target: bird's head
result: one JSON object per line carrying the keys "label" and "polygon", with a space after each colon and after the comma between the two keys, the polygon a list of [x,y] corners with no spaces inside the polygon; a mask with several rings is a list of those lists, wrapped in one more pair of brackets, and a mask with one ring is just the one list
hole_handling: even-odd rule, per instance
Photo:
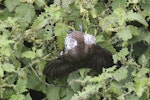
{"label": "bird's head", "polygon": [[92,45],[95,44],[96,44],[96,38],[95,40],[94,36],[91,35],[86,33],[87,34],[84,34],[80,31],[72,31],[74,32],[69,32],[66,37],[65,40],[65,50],[66,54],[67,54],[72,58],[77,61],[81,61],[81,59],[84,59],[91,54],[92,51],[93,53]]}
{"label": "bird's head", "polygon": [[91,35],[86,33],[84,34],[80,31],[76,31],[70,32],[70,30],[65,39],[65,50],[70,50],[77,46],[82,45],[89,45],[96,44],[96,38],[95,40],[94,36]]}

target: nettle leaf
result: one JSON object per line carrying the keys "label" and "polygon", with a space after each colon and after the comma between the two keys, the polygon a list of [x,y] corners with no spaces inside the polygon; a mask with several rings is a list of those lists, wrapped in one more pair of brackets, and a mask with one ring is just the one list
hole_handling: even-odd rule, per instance
{"label": "nettle leaf", "polygon": [[59,38],[57,38],[57,43],[60,50],[62,50],[64,46],[64,40],[66,36],[68,28],[66,24],[62,23],[57,23],[54,30],[55,35]]}
{"label": "nettle leaf", "polygon": [[37,19],[33,22],[32,29],[34,30],[38,30],[45,26],[49,23],[50,17],[49,18],[47,13],[42,13],[42,15],[41,13],[39,17],[37,17]]}
{"label": "nettle leaf", "polygon": [[37,49],[36,52],[36,57],[42,57],[43,55],[43,49]]}
{"label": "nettle leaf", "polygon": [[3,65],[2,63],[2,67],[4,71],[9,72],[14,72],[15,70],[15,66],[12,64],[8,63],[4,63]]}
{"label": "nettle leaf", "polygon": [[128,12],[126,16],[127,21],[137,21],[147,27],[148,27],[148,24],[142,15],[138,13],[132,12]]}
{"label": "nettle leaf", "polygon": [[92,18],[96,18],[98,16],[97,11],[97,9],[93,8],[90,10],[90,13],[92,17]]}
{"label": "nettle leaf", "polygon": [[126,67],[121,67],[121,68],[114,72],[113,76],[116,81],[120,81],[126,79],[128,75],[128,71]]}
{"label": "nettle leaf", "polygon": [[0,52],[1,54],[6,56],[9,57],[11,56],[12,48],[11,50],[10,46],[6,47],[4,47],[0,49]]}
{"label": "nettle leaf", "polygon": [[142,66],[146,66],[147,65],[149,60],[148,59],[146,56],[146,54],[145,56],[144,54],[140,56],[138,60],[138,61]]}
{"label": "nettle leaf", "polygon": [[24,95],[22,94],[15,94],[17,95],[12,95],[10,99],[11,100],[24,100]]}
{"label": "nettle leaf", "polygon": [[113,55],[114,64],[115,63],[116,63],[121,60],[123,59],[124,61],[126,58],[126,57],[129,53],[128,48],[122,48],[119,52],[119,53]]}
{"label": "nettle leaf", "polygon": [[[142,100],[135,94],[130,94],[126,96],[125,99],[126,100]],[[142,99],[145,100],[147,99]]]}
{"label": "nettle leaf", "polygon": [[19,78],[16,85],[15,89],[17,92],[18,93],[22,93],[28,90],[26,88],[27,82],[27,80],[25,79]]}
{"label": "nettle leaf", "polygon": [[126,14],[125,9],[121,8],[123,7],[119,7],[115,9],[114,8],[113,14],[116,15],[117,19],[118,17],[118,22],[117,22],[120,26],[124,24],[125,22],[125,16]]}
{"label": "nettle leaf", "polygon": [[0,47],[5,47],[10,46],[8,45],[16,42],[12,40],[10,40],[6,37],[8,36],[3,35],[0,35]]}
{"label": "nettle leaf", "polygon": [[21,4],[16,8],[15,13],[16,11],[16,16],[21,19],[17,21],[19,22],[21,26],[25,27],[28,26],[29,22],[30,24],[32,20],[35,15],[35,11],[34,6],[31,5],[26,3],[22,3],[24,4]]}
{"label": "nettle leaf", "polygon": [[[69,77],[67,78],[67,82],[70,84],[71,89],[73,89],[74,92],[76,92],[79,91],[80,88],[80,84],[76,82],[72,83],[72,81],[74,81],[79,78],[79,75],[77,71],[74,72],[69,74]],[[71,83],[71,84],[70,83]]]}
{"label": "nettle leaf", "polygon": [[139,79],[139,77],[135,77],[134,79],[135,83],[135,91],[138,96],[141,97],[142,95],[145,91],[146,86],[148,83],[149,79],[144,77],[140,77]]}
{"label": "nettle leaf", "polygon": [[4,70],[2,69],[2,65],[0,61],[0,77],[3,77],[4,75]]}
{"label": "nettle leaf", "polygon": [[132,32],[130,28],[131,27],[126,27],[124,28],[120,28],[122,29],[118,30],[117,34],[119,38],[120,38],[124,41],[126,41],[132,38]]}
{"label": "nettle leaf", "polygon": [[115,9],[119,7],[121,7],[125,8],[126,6],[126,4],[127,0],[113,0],[112,4],[112,8]]}
{"label": "nettle leaf", "polygon": [[99,21],[99,26],[103,28],[101,29],[106,32],[109,32],[114,30],[114,28],[118,27],[118,22],[119,18],[118,18],[114,15],[110,15],[104,18]]}
{"label": "nettle leaf", "polygon": [[23,100],[32,100],[32,99],[29,93],[24,97],[25,99]]}
{"label": "nettle leaf", "polygon": [[52,23],[59,21],[63,20],[62,19],[63,13],[62,7],[61,9],[60,6],[51,5],[50,7],[46,7],[45,10],[46,12],[50,14],[50,16]]}
{"label": "nettle leaf", "polygon": [[135,87],[133,82],[127,82],[129,83],[125,83],[125,85],[128,89],[129,93],[130,92],[134,91]]}
{"label": "nettle leaf", "polygon": [[119,95],[123,93],[122,92],[121,84],[118,83],[113,81],[113,82],[110,83],[110,91],[114,93]]}
{"label": "nettle leaf", "polygon": [[22,57],[33,59],[34,59],[36,55],[35,51],[26,51],[22,53]]}
{"label": "nettle leaf", "polygon": [[144,77],[146,74],[150,72],[150,70],[147,68],[141,68],[140,71],[135,75],[139,77]]}
{"label": "nettle leaf", "polygon": [[9,11],[10,12],[12,12],[16,7],[16,6],[20,4],[20,0],[5,0],[4,4],[5,2],[5,5]]}
{"label": "nettle leaf", "polygon": [[59,94],[60,88],[61,87],[53,87],[49,86],[47,89],[46,95],[48,100],[59,100],[60,98]]}

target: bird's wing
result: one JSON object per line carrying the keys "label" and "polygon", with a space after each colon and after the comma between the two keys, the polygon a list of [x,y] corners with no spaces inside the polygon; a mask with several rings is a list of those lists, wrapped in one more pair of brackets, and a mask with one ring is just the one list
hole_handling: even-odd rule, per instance
{"label": "bird's wing", "polygon": [[86,64],[87,64],[87,66],[94,70],[98,72],[101,72],[102,70],[102,68],[107,68],[113,66],[113,63],[112,54],[107,50],[98,45],[94,45],[94,53],[93,54],[89,59]]}
{"label": "bird's wing", "polygon": [[45,68],[43,72],[46,76],[47,77],[54,78],[63,76],[67,75],[72,72],[78,69],[77,68],[77,67],[72,65],[67,62],[65,58],[67,58],[65,56],[67,55],[62,55],[57,58],[53,60],[52,60],[49,62],[48,63]]}

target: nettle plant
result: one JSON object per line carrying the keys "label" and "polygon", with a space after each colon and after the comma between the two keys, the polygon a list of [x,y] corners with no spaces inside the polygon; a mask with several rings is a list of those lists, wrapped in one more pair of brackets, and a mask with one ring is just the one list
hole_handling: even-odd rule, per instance
{"label": "nettle plant", "polygon": [[[68,0],[0,0],[1,9],[0,12],[0,98],[7,100],[79,100],[146,100],[150,99],[150,23],[150,12],[149,14],[150,4],[149,0]],[[85,69],[80,69],[62,78],[50,79],[46,80],[43,74],[43,69],[48,61],[56,58],[64,48],[64,39],[66,36],[68,30],[79,30],[79,27],[82,23],[83,32],[94,35],[96,39],[96,42],[104,48],[110,51],[113,55],[113,60],[115,65],[110,68],[103,68],[103,72],[96,75],[91,69],[83,68]]]}

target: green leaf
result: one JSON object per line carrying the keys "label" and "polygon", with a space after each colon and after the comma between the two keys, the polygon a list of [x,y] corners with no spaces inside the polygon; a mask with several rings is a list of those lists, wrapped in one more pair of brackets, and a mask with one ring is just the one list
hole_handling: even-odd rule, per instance
{"label": "green leaf", "polygon": [[34,51],[26,51],[22,53],[22,57],[33,59],[35,58],[36,54]]}
{"label": "green leaf", "polygon": [[8,47],[4,47],[0,49],[0,52],[1,54],[6,56],[9,57],[11,56],[12,50],[9,45]]}
{"label": "green leaf", "polygon": [[142,15],[138,13],[132,12],[128,12],[126,16],[127,21],[137,21],[147,27],[148,27],[148,24]]}
{"label": "green leaf", "polygon": [[32,29],[34,30],[38,30],[45,26],[49,23],[50,17],[49,18],[47,13],[43,13],[39,15],[39,18],[38,16],[34,22],[33,21]]}
{"label": "green leaf", "polygon": [[17,92],[18,93],[22,93],[28,90],[26,90],[27,80],[25,79],[19,78],[16,85],[15,89]]}
{"label": "green leaf", "polygon": [[50,7],[46,7],[45,10],[46,12],[50,14],[50,16],[52,23],[54,23],[61,20],[63,15],[63,11],[61,7],[60,9],[60,6],[51,5]]}
{"label": "green leaf", "polygon": [[7,72],[14,72],[15,70],[15,66],[13,64],[5,63],[2,65],[3,70]]}
{"label": "green leaf", "polygon": [[12,40],[8,40],[7,36],[5,35],[0,35],[0,47],[6,47],[10,45],[8,44],[12,44],[16,42]]}
{"label": "green leaf", "polygon": [[55,34],[58,38],[57,39],[57,43],[60,50],[62,50],[64,47],[64,40],[66,36],[68,28],[66,24],[62,23],[57,23],[54,30]]}
{"label": "green leaf", "polygon": [[129,83],[125,83],[125,85],[128,89],[129,93],[130,92],[134,91],[135,87],[133,82],[127,82]]}
{"label": "green leaf", "polygon": [[21,20],[18,20],[18,21],[22,27],[27,27],[30,22],[31,24],[31,22],[35,15],[35,10],[33,6],[26,3],[24,4],[22,4],[17,7],[15,11],[16,12],[16,16]]}
{"label": "green leaf", "polygon": [[117,34],[119,38],[120,38],[124,41],[127,41],[132,38],[132,30],[131,32],[130,27],[126,27],[124,28],[123,28],[119,30],[118,30]]}
{"label": "green leaf", "polygon": [[111,82],[110,85],[110,91],[114,93],[119,95],[123,93],[122,92],[121,85],[119,83],[115,82]]}
{"label": "green leaf", "polygon": [[60,87],[53,87],[49,86],[47,89],[46,95],[48,100],[59,100],[60,99],[59,95]]}
{"label": "green leaf", "polygon": [[23,100],[32,100],[32,99],[29,93],[24,97],[25,99]]}
{"label": "green leaf", "polygon": [[149,79],[144,77],[140,77],[139,79],[139,77],[135,77],[134,79],[135,83],[135,91],[138,96],[141,97],[144,92],[145,92],[145,88],[148,83]]}
{"label": "green leaf", "polygon": [[125,99],[126,100],[141,100],[137,95],[133,94],[130,94],[126,96]]}
{"label": "green leaf", "polygon": [[15,94],[17,95],[13,94],[10,99],[11,100],[24,100],[24,95],[20,94]]}
{"label": "green leaf", "polygon": [[92,18],[96,18],[98,15],[97,14],[97,10],[94,8],[93,7],[90,11],[90,13],[92,17]]}
{"label": "green leaf", "polygon": [[80,84],[76,82],[73,83],[73,81],[74,81],[79,78],[79,75],[77,71],[76,72],[70,73],[68,78],[67,81],[69,84],[71,88],[74,92],[76,92],[80,90]]}
{"label": "green leaf", "polygon": [[144,54],[140,56],[138,60],[138,61],[142,66],[146,66],[147,65],[149,60],[147,58]]}
{"label": "green leaf", "polygon": [[128,69],[127,71],[126,67],[121,67],[121,68],[114,72],[113,76],[116,81],[120,81],[126,79],[128,74]]}
{"label": "green leaf", "polygon": [[4,75],[4,70],[2,68],[1,61],[0,64],[0,77],[3,77]]}
{"label": "green leaf", "polygon": [[20,4],[20,0],[5,0],[5,2],[4,2],[6,6],[10,13],[11,12],[16,8],[16,6]]}
{"label": "green leaf", "polygon": [[125,8],[126,6],[126,4],[127,0],[113,0],[112,5],[113,10],[119,7],[121,7]]}
{"label": "green leaf", "polygon": [[37,49],[36,52],[36,56],[38,57],[42,57],[43,55],[43,49]]}
{"label": "green leaf", "polygon": [[124,57],[128,55],[129,53],[128,48],[122,48],[119,52],[119,54],[122,56],[120,57]]}
{"label": "green leaf", "polygon": [[118,20],[117,22],[120,26],[124,24],[125,22],[125,16],[126,14],[125,9],[121,8],[123,7],[119,7],[115,9],[114,10],[113,14],[117,16],[115,17],[119,19]]}

